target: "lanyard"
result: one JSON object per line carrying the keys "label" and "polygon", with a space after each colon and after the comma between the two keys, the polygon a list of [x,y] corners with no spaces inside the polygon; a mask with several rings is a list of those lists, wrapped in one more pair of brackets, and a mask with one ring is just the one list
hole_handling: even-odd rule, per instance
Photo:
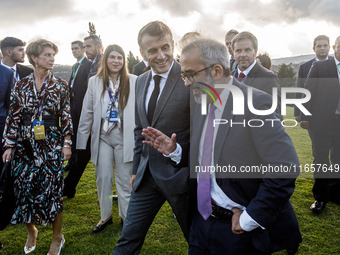
{"label": "lanyard", "polygon": [[[45,89],[47,82],[49,76],[47,76],[45,80],[41,89],[41,98],[39,107],[37,115],[39,118],[40,120],[42,109],[42,105],[45,92]],[[34,91],[37,98],[38,99],[37,89],[36,86],[34,73],[33,74]]]}
{"label": "lanyard", "polygon": [[72,79],[74,80],[77,73],[80,67],[82,62],[85,57],[84,58],[83,57],[79,63],[78,61],[77,68],[74,69],[72,75]]}
{"label": "lanyard", "polygon": [[114,107],[118,96],[118,89],[115,93],[115,97],[113,98],[111,93],[111,89],[109,87],[109,83],[108,81],[107,88],[109,95],[112,106],[113,107]]}
{"label": "lanyard", "polygon": [[340,71],[338,65],[336,65],[337,70],[339,75],[340,75]]}

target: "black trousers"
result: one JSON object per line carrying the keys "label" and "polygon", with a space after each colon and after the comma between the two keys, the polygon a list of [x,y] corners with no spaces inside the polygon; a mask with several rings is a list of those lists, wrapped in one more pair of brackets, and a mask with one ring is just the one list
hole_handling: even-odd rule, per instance
{"label": "black trousers", "polygon": [[340,197],[340,171],[335,170],[340,168],[340,117],[334,117],[331,127],[331,131],[328,133],[314,132],[316,131],[311,130],[313,138],[314,148],[314,164],[321,164],[324,168],[320,168],[318,172],[314,172],[314,177],[313,194],[315,199],[319,201],[327,202],[332,199],[332,197]]}
{"label": "black trousers", "polygon": [[66,167],[65,166],[65,171],[69,170],[69,174],[67,176],[64,181],[64,195],[74,195],[76,191],[76,187],[87,165],[91,158],[90,141],[91,140],[89,137],[87,145],[85,150],[73,150],[72,155]]}

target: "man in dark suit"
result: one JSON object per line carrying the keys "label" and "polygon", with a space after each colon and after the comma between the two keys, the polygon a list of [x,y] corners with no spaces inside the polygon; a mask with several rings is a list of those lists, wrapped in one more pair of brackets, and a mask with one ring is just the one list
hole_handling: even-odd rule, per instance
{"label": "man in dark suit", "polygon": [[[10,103],[10,99],[11,89],[13,85],[14,81],[14,75],[12,71],[5,67],[1,65],[0,66],[0,137],[0,141],[2,141],[2,138],[6,119]],[[0,144],[0,154],[1,156],[3,152],[2,149],[2,142]],[[2,169],[3,165],[3,163],[1,159],[0,161],[0,169]]]}
{"label": "man in dark suit", "polygon": [[144,52],[151,69],[137,78],[136,85],[136,111],[135,143],[133,166],[133,174],[131,178],[132,192],[126,218],[124,222],[122,232],[113,254],[138,254],[141,248],[148,229],[157,213],[165,201],[169,202],[186,238],[188,238],[189,229],[187,220],[188,202],[187,193],[189,173],[189,168],[176,166],[176,159],[169,155],[165,156],[154,149],[144,144],[145,140],[142,134],[142,129],[151,126],[157,128],[170,137],[175,132],[178,144],[174,145],[176,149],[186,154],[188,150],[190,127],[189,91],[185,89],[180,74],[180,66],[174,59],[174,43],[171,31],[168,26],[158,20],[147,24],[139,31],[138,40],[140,49]]}
{"label": "man in dark suit", "polygon": [[233,71],[237,68],[237,63],[233,55],[232,45],[232,41],[235,36],[240,32],[236,31],[238,30],[232,29],[228,31],[225,36],[225,44],[228,49],[228,51],[230,55],[230,70]]}
{"label": "man in dark suit", "polygon": [[[210,39],[200,39],[191,43],[184,48],[180,60],[185,86],[191,87],[197,105],[193,111],[193,117],[190,150],[190,161],[191,177],[199,179],[193,179],[192,200],[197,199],[196,209],[193,216],[189,241],[189,254],[269,254],[286,248],[290,254],[294,254],[302,240],[295,214],[289,200],[293,192],[298,171],[293,170],[299,164],[296,152],[289,136],[285,133],[282,125],[277,122],[273,125],[265,123],[265,119],[279,119],[279,115],[275,112],[263,116],[252,114],[244,100],[240,105],[240,97],[236,96],[235,90],[247,99],[248,87],[230,76],[228,54],[223,44]],[[161,151],[167,151],[172,139],[149,127],[144,133],[149,140],[149,144]],[[208,116],[201,114],[201,106],[204,102],[202,88],[208,89],[210,85],[214,89],[223,103],[214,105],[209,96],[207,100],[209,112]],[[270,108],[272,99],[269,95],[254,88],[253,93],[253,103],[255,108],[264,110]],[[281,168],[287,170],[258,173],[242,170],[249,169],[260,169],[264,167]],[[235,104],[244,107],[244,114],[236,114]],[[264,124],[253,127],[247,123],[255,119]]]}
{"label": "man in dark suit", "polygon": [[234,56],[239,67],[232,73],[238,80],[243,82],[247,85],[263,91],[273,96],[272,88],[277,88],[278,94],[278,106],[280,106],[280,87],[277,76],[271,71],[263,67],[256,62],[256,58],[258,47],[258,43],[257,39],[254,35],[249,32],[241,32],[235,36],[232,42],[232,45]]}
{"label": "man in dark suit", "polygon": [[[2,138],[5,125],[5,123],[8,111],[10,102],[10,96],[11,90],[14,80],[14,75],[12,71],[5,67],[1,65],[0,66],[0,142],[0,154],[1,158],[0,163],[0,170],[2,170],[3,166],[2,156],[3,152],[2,147]],[[0,249],[3,248],[1,241],[0,242]]]}
{"label": "man in dark suit", "polygon": [[102,42],[99,36],[95,35],[91,35],[84,38],[84,47],[87,58],[92,61],[92,63],[88,77],[89,78],[95,75],[96,75],[99,66],[103,48]]}
{"label": "man in dark suit", "polygon": [[[319,35],[314,39],[313,46],[313,52],[314,50],[316,57],[300,65],[298,73],[297,84],[295,85],[299,88],[304,88],[307,76],[313,63],[316,61],[325,60],[329,58],[333,58],[332,56],[328,56],[330,49],[330,44],[329,37],[328,37],[324,35]],[[301,112],[299,108],[295,106],[294,107],[294,114],[296,121],[300,122],[301,120]],[[309,128],[308,131],[312,144],[312,146],[313,156],[315,151],[313,143],[313,139]],[[299,98],[298,99],[302,97],[302,93],[296,93],[296,98]]]}
{"label": "man in dark suit", "polygon": [[[87,164],[90,159],[90,145],[83,153],[83,157],[77,161],[78,157],[76,147],[76,138],[83,101],[87,88],[88,77],[92,63],[85,57],[84,52],[83,41],[75,41],[71,43],[71,48],[73,56],[77,59],[77,63],[72,66],[72,71],[71,76],[69,81],[70,91],[71,114],[72,118],[73,125],[72,146],[72,155],[65,168],[65,171],[70,171],[64,181],[64,186],[63,195],[70,198],[74,197],[76,191],[76,187],[85,169]],[[77,164],[83,162],[80,166]]]}
{"label": "man in dark suit", "polygon": [[[312,65],[315,61],[326,60],[329,58],[334,58],[330,56],[328,56],[330,49],[330,44],[329,37],[328,37],[324,35],[319,35],[314,39],[313,46],[313,50],[315,53],[315,58],[312,59],[300,65],[298,73],[297,82],[296,86],[299,88],[304,88],[304,87],[306,80],[308,74]],[[294,109],[294,115],[296,119],[299,123],[301,119],[300,115],[301,113],[299,108],[295,106]],[[300,93],[296,93],[296,98],[301,98],[302,95]]]}
{"label": "man in dark suit", "polygon": [[148,67],[148,63],[147,61],[143,59],[142,61],[141,61],[137,64],[133,66],[133,72],[132,72],[133,74],[138,76],[145,72],[147,67]]}
{"label": "man in dark suit", "polygon": [[1,50],[3,55],[3,59],[1,60],[1,64],[8,68],[12,70],[14,74],[14,78],[15,82],[16,82],[33,72],[33,69],[29,67],[23,65],[17,64],[19,63],[23,63],[24,61],[25,55],[25,51],[24,47],[26,43],[19,39],[12,37],[5,37],[1,42]]}
{"label": "man in dark suit", "polygon": [[[304,87],[311,92],[311,99],[305,105],[306,109],[312,114],[309,116],[301,115],[301,127],[310,129],[313,138],[314,152],[314,164],[315,168],[314,177],[313,193],[316,200],[310,208],[312,212],[319,213],[325,208],[327,202],[331,201],[340,205],[340,183],[337,169],[339,169],[340,159],[340,88],[339,84],[340,76],[340,37],[338,37],[333,47],[334,51],[334,59],[330,59],[323,61],[314,62],[310,70]],[[329,161],[330,157],[331,165]]]}

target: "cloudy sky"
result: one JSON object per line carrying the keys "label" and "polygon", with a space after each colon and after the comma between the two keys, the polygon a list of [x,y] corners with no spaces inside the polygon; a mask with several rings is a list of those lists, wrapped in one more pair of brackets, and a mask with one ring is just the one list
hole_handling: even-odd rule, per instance
{"label": "cloudy sky", "polygon": [[0,39],[9,36],[17,37],[27,42],[40,37],[48,39],[56,43],[60,50],[55,62],[59,64],[71,64],[75,62],[70,49],[70,42],[78,39],[82,40],[87,34],[89,21],[94,23],[98,34],[102,37],[104,46],[115,43],[121,45],[126,52],[131,51],[138,56],[137,34],[140,28],[147,23],[153,20],[160,20],[166,23],[172,30],[176,42],[187,32],[196,31],[223,42],[226,31],[233,28],[239,31],[249,31],[255,34],[259,41],[259,53],[267,51],[272,58],[276,58],[312,54],[312,41],[318,34],[325,34],[330,36],[332,46],[336,37],[340,35],[340,0],[334,0],[90,0],[0,0]]}

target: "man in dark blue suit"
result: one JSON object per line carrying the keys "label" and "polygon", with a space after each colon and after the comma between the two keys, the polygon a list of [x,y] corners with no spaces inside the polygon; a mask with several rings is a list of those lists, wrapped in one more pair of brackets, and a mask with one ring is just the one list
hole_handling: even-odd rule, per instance
{"label": "man in dark blue suit", "polygon": [[77,59],[77,63],[72,66],[72,71],[69,83],[70,88],[70,94],[71,112],[73,125],[72,146],[72,155],[66,167],[65,166],[65,171],[70,171],[66,178],[65,177],[63,195],[70,198],[74,197],[76,191],[76,187],[83,173],[90,158],[90,147],[89,145],[85,151],[81,152],[83,155],[81,159],[77,160],[78,156],[78,153],[76,149],[76,139],[80,116],[82,108],[83,101],[87,88],[88,76],[91,68],[92,62],[87,59],[84,54],[84,47],[82,41],[75,41],[71,43],[71,48],[73,56]]}
{"label": "man in dark blue suit", "polygon": [[[3,152],[2,149],[2,137],[4,129],[6,119],[10,103],[10,97],[11,89],[13,85],[14,81],[14,75],[12,71],[5,67],[1,65],[0,66],[0,139],[0,154],[1,156]],[[1,159],[0,161],[0,169],[2,169],[3,165],[3,163]]]}
{"label": "man in dark blue suit", "polygon": [[[197,195],[197,205],[193,215],[189,241],[189,254],[269,254],[286,248],[289,254],[294,254],[302,240],[295,214],[289,199],[295,189],[295,179],[298,175],[296,168],[299,163],[295,149],[290,138],[278,120],[273,123],[266,123],[266,119],[280,120],[280,116],[275,112],[265,115],[255,114],[250,111],[247,104],[239,101],[242,96],[247,97],[249,87],[230,76],[228,56],[225,46],[211,39],[200,39],[191,43],[184,48],[180,60],[183,78],[186,86],[191,88],[196,102],[200,103],[194,109],[193,116],[190,149],[190,165],[192,181],[191,200],[195,200]],[[143,132],[149,140],[148,144],[164,153],[174,141],[168,137],[156,130],[149,128]],[[253,104],[256,109],[266,110],[270,108],[272,99],[269,95],[253,88]],[[215,89],[221,102],[214,104],[210,98],[206,100],[209,111],[208,116],[200,114],[205,101],[202,89],[209,89],[214,93],[210,86]],[[250,169],[263,169],[258,172],[251,173]],[[243,113],[236,113],[243,107]],[[183,157],[182,162],[188,160]],[[278,171],[269,171],[274,168]]]}
{"label": "man in dark blue suit", "polygon": [[19,63],[23,63],[24,61],[25,55],[25,51],[24,46],[27,44],[21,40],[17,38],[11,37],[5,37],[1,42],[1,50],[3,55],[3,59],[1,60],[1,64],[13,71],[14,75],[15,82],[16,82],[27,76],[34,71],[33,70],[33,69],[29,67],[23,65],[17,64]]}
{"label": "man in dark blue suit", "polygon": [[[328,56],[330,50],[330,46],[329,37],[328,37],[324,35],[318,35],[314,40],[313,47],[316,57],[312,59],[305,63],[301,64],[299,68],[297,82],[296,86],[299,88],[304,88],[307,76],[313,63],[316,61],[325,60],[329,58],[334,58],[330,56]],[[301,112],[299,108],[295,106],[294,107],[294,114],[296,121],[300,122],[301,120]],[[314,148],[312,135],[309,129],[308,128],[308,132],[312,143],[312,148],[313,154],[314,156],[315,149]],[[302,93],[296,93],[296,98],[299,98],[298,99],[302,97]]]}
{"label": "man in dark blue suit", "polygon": [[[306,80],[308,74],[312,65],[315,61],[326,60],[333,57],[329,56],[328,56],[330,49],[330,44],[329,37],[328,37],[324,35],[319,35],[314,39],[313,46],[313,50],[315,53],[315,58],[312,59],[300,65],[298,73],[297,82],[296,86],[299,88],[304,88],[304,87]],[[299,108],[295,106],[294,109],[294,115],[297,121],[300,122],[301,118],[301,112]],[[297,92],[296,97],[297,98],[301,98],[302,94],[298,93]]]}
{"label": "man in dark blue suit", "polygon": [[302,115],[300,124],[302,128],[310,129],[313,138],[314,152],[314,161],[315,167],[314,178],[313,192],[315,201],[310,208],[314,213],[320,213],[325,207],[327,202],[331,201],[340,205],[340,183],[338,173],[340,162],[340,88],[339,84],[340,76],[340,37],[338,37],[333,47],[334,51],[334,58],[323,61],[314,62],[310,70],[304,87],[311,92],[311,99],[305,105],[306,109],[311,113],[311,116]]}
{"label": "man in dark blue suit", "polygon": [[[0,66],[0,155],[1,157],[3,153],[2,146],[2,138],[6,119],[9,107],[10,101],[10,95],[12,86],[14,82],[14,75],[12,71],[5,67],[1,65]],[[4,161],[0,160],[0,170],[2,170],[3,166],[3,162]],[[2,244],[0,240],[0,249],[2,248]]]}

